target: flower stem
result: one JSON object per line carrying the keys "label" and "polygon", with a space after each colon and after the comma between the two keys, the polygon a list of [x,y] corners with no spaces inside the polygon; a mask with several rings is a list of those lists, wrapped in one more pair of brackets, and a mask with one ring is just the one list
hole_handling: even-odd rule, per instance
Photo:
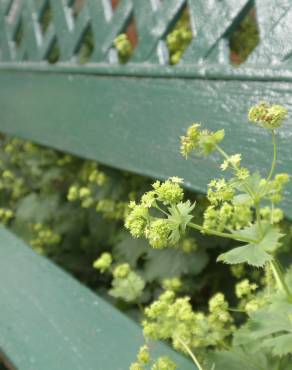
{"label": "flower stem", "polygon": [[189,347],[181,338],[177,337],[177,339],[180,343],[185,349],[195,364],[197,366],[198,370],[204,370],[202,366],[200,364],[195,355],[191,350]]}
{"label": "flower stem", "polygon": [[236,240],[249,243],[258,243],[258,240],[257,240],[243,236],[239,234],[227,233],[221,232],[203,227],[203,226],[195,224],[196,223],[189,223],[188,226],[195,229],[201,231],[199,232],[205,233],[211,235],[227,238]]}
{"label": "flower stem", "polygon": [[273,175],[275,169],[277,157],[277,147],[276,138],[274,130],[272,130],[272,134],[273,150],[273,159],[271,167],[269,174],[267,178],[267,181],[270,181]]}
{"label": "flower stem", "polygon": [[292,303],[292,295],[290,290],[285,281],[284,275],[283,275],[281,267],[279,263],[276,259],[273,259],[270,263],[272,271],[274,275],[276,282],[277,283],[280,290],[286,294],[290,302],[291,301]]}

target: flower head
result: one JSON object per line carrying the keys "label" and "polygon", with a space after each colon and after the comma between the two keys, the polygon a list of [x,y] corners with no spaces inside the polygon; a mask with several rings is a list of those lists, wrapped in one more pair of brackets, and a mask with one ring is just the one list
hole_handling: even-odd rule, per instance
{"label": "flower head", "polygon": [[278,105],[270,105],[265,102],[261,102],[257,105],[253,106],[250,110],[248,114],[248,118],[250,122],[254,123],[258,123],[264,127],[272,130],[280,127],[287,115],[288,110],[282,106]]}

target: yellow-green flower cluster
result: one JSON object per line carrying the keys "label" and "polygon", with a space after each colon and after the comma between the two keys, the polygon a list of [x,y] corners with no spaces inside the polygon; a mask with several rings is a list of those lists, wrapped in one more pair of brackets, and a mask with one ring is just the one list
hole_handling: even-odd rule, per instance
{"label": "yellow-green flower cluster", "polygon": [[223,202],[221,206],[216,208],[214,205],[209,206],[204,213],[204,219],[203,226],[207,229],[211,229],[219,231],[223,231],[225,229],[229,229],[238,230],[250,224],[253,218],[253,214],[252,210],[250,206],[245,204],[234,204],[226,202]]}
{"label": "yellow-green flower cluster", "polygon": [[73,185],[69,188],[67,198],[70,201],[74,201],[79,200],[81,201],[81,205],[83,208],[87,208],[91,207],[94,203],[94,200],[92,196],[91,190],[90,188],[85,186],[81,187],[78,187],[77,185]]}
{"label": "yellow-green flower cluster", "polygon": [[169,205],[171,204],[180,202],[183,198],[184,194],[182,188],[180,187],[181,179],[175,177],[169,179],[162,183],[160,181],[156,181],[153,185],[154,191],[155,196],[156,194],[156,199],[161,202],[165,205]]}
{"label": "yellow-green flower cluster", "polygon": [[278,223],[282,221],[284,217],[284,215],[283,211],[279,208],[271,208],[267,206],[266,207],[262,207],[260,210],[260,214],[262,218],[263,219],[274,224]]}
{"label": "yellow-green flower cluster", "polygon": [[166,279],[164,279],[162,283],[163,288],[166,290],[172,291],[176,292],[180,290],[182,286],[182,282],[180,278],[176,277],[172,278]]}
{"label": "yellow-green flower cluster", "polygon": [[[184,192],[180,185],[182,181],[180,178],[174,177],[163,182],[157,181],[152,185],[153,189],[143,195],[139,204],[132,201],[129,205],[130,211],[126,218],[125,226],[134,237],[145,237],[153,248],[163,248],[177,243],[180,237],[185,231],[187,223],[193,217],[188,214],[193,208],[189,202],[182,203]],[[162,217],[156,217],[156,213],[162,213]]]}
{"label": "yellow-green flower cluster", "polygon": [[194,312],[190,303],[190,297],[176,298],[174,291],[166,291],[151,305],[145,309],[145,313],[146,319],[143,323],[144,333],[145,336],[156,340],[163,339],[171,339],[173,347],[185,353],[185,348],[182,344],[183,341],[190,349],[207,347],[216,345],[229,336],[234,329],[233,321],[228,309],[228,304],[225,300],[223,294],[219,293],[210,300],[209,307],[209,314],[205,314],[201,312]]}
{"label": "yellow-green flower cluster", "polygon": [[126,278],[129,274],[131,270],[129,265],[128,263],[124,263],[119,265],[114,269],[113,274],[114,278],[122,278],[120,279]]}
{"label": "yellow-green flower cluster", "polygon": [[192,38],[192,33],[190,29],[185,26],[183,26],[178,28],[173,31],[168,35],[166,40],[170,55],[170,63],[173,64],[177,64],[181,58],[184,51],[189,44]]}
{"label": "yellow-green flower cluster", "polygon": [[138,300],[142,294],[145,284],[144,280],[134,271],[130,267],[128,263],[124,263],[119,265],[113,270],[113,274],[112,287],[109,291],[109,294],[114,297],[121,299],[127,302],[132,302]]}
{"label": "yellow-green flower cluster", "polygon": [[169,243],[169,238],[172,231],[172,226],[171,222],[167,219],[161,219],[155,219],[149,223],[149,225],[145,230],[145,235],[148,240],[150,244],[153,248],[162,248],[166,247]]}
{"label": "yellow-green flower cluster", "polygon": [[289,175],[286,173],[279,173],[271,180],[264,179],[264,178],[259,181],[258,186],[258,194],[263,198],[269,200],[273,203],[275,204],[280,202],[283,198],[283,193],[284,187],[289,181]]}
{"label": "yellow-green flower cluster", "polygon": [[206,130],[200,130],[200,123],[195,123],[187,129],[186,136],[181,136],[181,153],[186,159],[192,151],[196,151],[199,155],[203,155],[207,156],[215,150],[217,145],[223,140],[224,136],[224,130],[220,130],[213,132]]}
{"label": "yellow-green flower cluster", "polygon": [[207,197],[210,202],[212,205],[216,205],[221,202],[228,201],[232,200],[235,194],[235,191],[233,187],[224,179],[213,179],[208,185]]}
{"label": "yellow-green flower cluster", "polygon": [[102,253],[102,254],[98,259],[94,261],[93,266],[94,268],[99,270],[102,274],[103,273],[108,270],[111,266],[112,262],[112,257],[110,253],[104,252],[106,253]]}
{"label": "yellow-green flower cluster", "polygon": [[44,225],[41,223],[37,223],[33,225],[32,224],[31,229],[33,233],[33,237],[30,241],[31,246],[38,252],[42,254],[45,246],[48,246],[60,244],[61,238],[60,234],[56,233],[48,226]]}
{"label": "yellow-green flower cluster", "polygon": [[14,216],[14,212],[10,209],[0,208],[0,223],[6,225]]}
{"label": "yellow-green flower cluster", "polygon": [[253,283],[250,283],[248,279],[245,279],[240,282],[236,284],[235,291],[236,296],[239,298],[241,298],[245,296],[249,296],[258,288],[257,284]]}
{"label": "yellow-green flower cluster", "polygon": [[[160,357],[155,361],[152,360],[150,355],[148,346],[144,344],[139,350],[137,357],[137,362],[133,363],[130,367],[130,370],[146,370],[146,365],[150,365],[152,362],[151,370],[175,370],[177,367],[175,363],[170,359],[169,358],[164,356]],[[148,370],[149,366],[147,366]]]}
{"label": "yellow-green flower cluster", "polygon": [[5,190],[13,200],[17,200],[27,192],[26,186],[25,186],[23,178],[17,176],[15,173],[8,169],[4,169],[1,174],[0,183],[0,190]]}
{"label": "yellow-green flower cluster", "polygon": [[95,206],[97,202],[96,195],[96,190],[101,186],[105,185],[107,178],[104,172],[99,170],[97,162],[91,161],[86,161],[83,165],[78,176],[81,182],[73,184],[69,187],[67,195],[67,199],[72,202],[79,200],[83,208],[89,208]]}
{"label": "yellow-green flower cluster", "polygon": [[127,35],[128,34],[122,33],[117,36],[114,41],[114,45],[116,48],[117,49],[120,60],[122,63],[127,61],[131,56],[133,52],[133,47]]}
{"label": "yellow-green flower cluster", "polygon": [[240,154],[229,155],[228,159],[225,159],[221,166],[221,168],[224,172],[227,168],[231,167],[235,169],[239,168],[240,166],[241,158],[241,154]]}
{"label": "yellow-green flower cluster", "polygon": [[155,362],[152,367],[151,370],[176,370],[177,368],[176,364],[169,358],[165,356],[161,357],[159,357]]}
{"label": "yellow-green flower cluster", "polygon": [[280,127],[287,115],[288,110],[282,106],[278,105],[270,105],[265,102],[260,102],[259,104],[252,107],[249,112],[248,117],[249,121],[253,123],[257,123],[266,128],[273,130]]}
{"label": "yellow-green flower cluster", "polygon": [[143,236],[150,217],[148,209],[148,207],[143,204],[136,204],[136,202],[132,201],[129,205],[130,211],[127,217],[125,222],[125,226],[130,232],[132,236],[137,238]]}

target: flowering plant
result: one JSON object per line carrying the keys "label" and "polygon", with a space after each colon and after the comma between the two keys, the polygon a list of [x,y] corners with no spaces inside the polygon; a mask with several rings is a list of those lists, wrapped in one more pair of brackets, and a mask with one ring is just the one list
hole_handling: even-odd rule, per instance
{"label": "flowering plant", "polygon": [[[219,292],[210,299],[208,312],[194,312],[189,296],[179,297],[170,284],[162,295],[145,310],[145,317],[143,324],[145,338],[169,340],[174,348],[188,355],[199,369],[243,369],[242,363],[245,370],[272,369],[291,369],[292,341],[292,269],[284,270],[277,258],[277,253],[282,244],[283,235],[278,224],[283,219],[283,211],[277,207],[283,196],[283,190],[290,177],[285,173],[275,173],[277,155],[276,130],[280,128],[287,114],[287,110],[281,106],[261,102],[250,109],[248,116],[250,122],[264,128],[271,134],[273,146],[273,159],[267,176],[263,177],[259,171],[252,172],[241,164],[241,153],[227,154],[221,146],[224,135],[224,130],[213,132],[202,130],[200,124],[194,123],[181,139],[181,153],[186,158],[195,153],[201,156],[207,156],[216,151],[222,156],[223,161],[220,166],[223,172],[231,171],[231,177],[212,180],[208,186],[207,196],[209,203],[204,212],[202,224],[197,223],[193,214],[196,204],[184,199],[184,193],[181,178],[173,177],[164,182],[156,181],[150,190],[143,195],[139,203],[130,202],[130,211],[126,219],[125,226],[135,238],[146,238],[151,246],[159,249],[175,246],[185,235],[188,229],[194,229],[205,235],[213,235],[238,241],[240,245],[219,255],[217,260],[230,265],[239,265],[246,264],[256,268],[264,268],[263,288],[258,291],[258,286],[247,279],[242,280],[235,288],[235,294],[239,300],[237,309],[231,309],[224,295]],[[131,370],[143,370],[150,360],[150,355],[144,356],[142,361],[138,354],[137,362],[132,365]],[[173,368],[169,365],[158,369]],[[147,352],[148,348],[143,347],[143,353]],[[234,312],[243,316],[235,317]]]}

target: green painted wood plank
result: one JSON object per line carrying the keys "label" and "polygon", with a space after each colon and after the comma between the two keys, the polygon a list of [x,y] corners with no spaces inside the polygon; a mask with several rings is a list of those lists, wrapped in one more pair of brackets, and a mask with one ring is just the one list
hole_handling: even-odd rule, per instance
{"label": "green painted wood plank", "polygon": [[[0,227],[0,296],[0,349],[10,361],[16,370],[128,370],[130,363],[134,360],[139,346],[143,341],[140,328],[133,322],[67,274],[46,259],[36,254],[20,240],[8,231]],[[196,369],[188,360],[174,352],[161,343],[152,343],[153,355],[168,355],[179,363],[179,370],[191,370]]]}
{"label": "green painted wood plank", "polygon": [[106,63],[91,63],[88,65],[79,65],[68,63],[59,63],[54,65],[50,65],[45,62],[24,62],[20,63],[14,62],[0,62],[0,71],[5,72],[30,72],[35,74],[39,73],[70,74],[93,76],[130,77],[155,78],[180,79],[178,78],[191,79],[221,80],[256,81],[281,82],[292,82],[292,71],[289,65],[279,65],[257,66],[252,65],[239,67],[233,67],[229,65],[211,64],[185,65],[178,64],[174,66],[157,65],[142,63],[129,63],[126,65],[110,65]]}
{"label": "green painted wood plank", "polygon": [[[206,191],[206,185],[212,177],[219,175],[214,159],[202,159],[191,161],[184,161],[179,152],[179,138],[193,121],[200,121],[205,126],[211,129],[226,128],[225,148],[229,153],[242,152],[245,166],[250,164],[252,169],[259,168],[263,171],[267,171],[272,154],[270,139],[264,130],[247,123],[247,112],[250,106],[262,99],[275,103],[284,104],[292,113],[292,84],[283,82],[238,81],[154,78],[137,78],[82,76],[77,75],[18,73],[0,72],[0,131],[31,139],[37,142],[84,157],[94,159],[107,165],[155,177],[163,178],[176,175],[184,178],[187,186],[197,191]],[[292,173],[292,123],[289,119],[280,134],[279,170]],[[290,184],[286,195],[285,210],[288,216],[292,218],[292,184]]]}

